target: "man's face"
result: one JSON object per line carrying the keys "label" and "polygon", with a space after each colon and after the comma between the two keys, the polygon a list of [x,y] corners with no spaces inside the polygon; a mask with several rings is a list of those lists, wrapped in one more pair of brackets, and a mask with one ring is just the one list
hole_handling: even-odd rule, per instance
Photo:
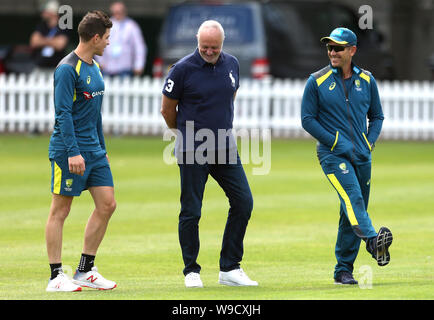
{"label": "man's face", "polygon": [[220,30],[216,28],[204,28],[198,35],[198,49],[201,56],[207,63],[215,64],[217,61],[221,52],[223,43],[223,36]]}
{"label": "man's face", "polygon": [[125,18],[126,14],[126,9],[123,3],[117,2],[115,4],[114,2],[110,8],[111,14],[112,15],[114,19],[119,21]]}
{"label": "man's face", "polygon": [[97,55],[102,56],[104,52],[104,50],[109,43],[110,29],[106,29],[106,31],[105,33],[101,38],[98,34],[94,36],[93,41],[94,41],[95,53]]}
{"label": "man's face", "polygon": [[[352,56],[354,55],[356,51],[356,47],[354,46],[349,46],[341,45],[332,41],[329,41],[327,45],[328,51],[327,49],[329,60],[330,58],[331,65],[336,68],[341,68],[351,63]],[[344,49],[340,51],[339,50],[339,49]]]}

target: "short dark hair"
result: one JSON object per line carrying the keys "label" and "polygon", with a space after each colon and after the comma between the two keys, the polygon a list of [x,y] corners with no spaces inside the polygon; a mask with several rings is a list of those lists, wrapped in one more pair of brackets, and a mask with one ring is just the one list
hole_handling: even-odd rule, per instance
{"label": "short dark hair", "polygon": [[80,39],[86,42],[93,38],[97,33],[101,38],[105,34],[106,30],[112,27],[112,22],[107,14],[102,11],[96,10],[95,11],[91,11],[86,14],[82,19],[78,26],[78,32]]}

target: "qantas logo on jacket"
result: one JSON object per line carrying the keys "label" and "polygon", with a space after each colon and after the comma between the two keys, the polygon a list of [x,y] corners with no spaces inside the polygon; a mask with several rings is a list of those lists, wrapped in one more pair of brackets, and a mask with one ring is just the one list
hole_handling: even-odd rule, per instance
{"label": "qantas logo on jacket", "polygon": [[102,91],[96,91],[91,93],[84,91],[83,94],[86,100],[89,100],[97,96],[104,95],[104,90],[100,90]]}

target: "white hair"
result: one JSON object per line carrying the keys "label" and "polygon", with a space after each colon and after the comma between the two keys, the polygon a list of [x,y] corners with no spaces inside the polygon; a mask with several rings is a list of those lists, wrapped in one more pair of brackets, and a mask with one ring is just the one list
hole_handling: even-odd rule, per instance
{"label": "white hair", "polygon": [[214,20],[205,20],[200,26],[197,33],[197,37],[199,40],[199,36],[202,30],[207,29],[214,28],[219,30],[222,36],[222,37],[224,41],[225,35],[224,30],[222,26],[218,21]]}

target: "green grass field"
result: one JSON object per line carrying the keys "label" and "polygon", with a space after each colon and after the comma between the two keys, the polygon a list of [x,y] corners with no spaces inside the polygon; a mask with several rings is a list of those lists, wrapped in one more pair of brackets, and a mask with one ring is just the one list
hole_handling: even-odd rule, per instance
{"label": "green grass field", "polygon": [[[200,226],[201,249],[198,261],[202,267],[203,289],[185,289],[182,271],[183,265],[178,241],[177,224],[179,209],[179,174],[177,165],[166,165],[162,159],[163,149],[168,145],[161,138],[137,137],[106,137],[115,183],[116,198],[118,205],[96,259],[96,265],[104,276],[117,282],[119,287],[109,292],[86,289],[79,293],[45,293],[49,271],[45,246],[44,231],[50,203],[50,164],[47,158],[49,136],[27,136],[1,135],[0,143],[0,299],[143,299],[147,300],[252,299],[434,299],[434,148],[432,142],[379,142],[373,154],[373,176],[369,212],[376,229],[386,224],[394,233],[394,241],[391,247],[391,264],[381,269],[362,247],[355,265],[354,278],[361,279],[360,269],[367,268],[372,270],[372,289],[364,289],[358,286],[346,287],[333,285],[334,251],[338,220],[338,197],[325,178],[315,156],[315,142],[311,140],[273,140],[272,145],[272,159],[271,172],[264,176],[252,175],[253,164],[245,166],[254,198],[254,208],[245,239],[245,253],[242,266],[250,277],[259,282],[259,287],[226,287],[218,284],[218,262],[222,236],[227,214],[228,204],[223,192],[211,177],[206,187]],[[75,199],[64,229],[63,264],[75,271],[81,253],[83,230],[94,205],[88,191]]]}

